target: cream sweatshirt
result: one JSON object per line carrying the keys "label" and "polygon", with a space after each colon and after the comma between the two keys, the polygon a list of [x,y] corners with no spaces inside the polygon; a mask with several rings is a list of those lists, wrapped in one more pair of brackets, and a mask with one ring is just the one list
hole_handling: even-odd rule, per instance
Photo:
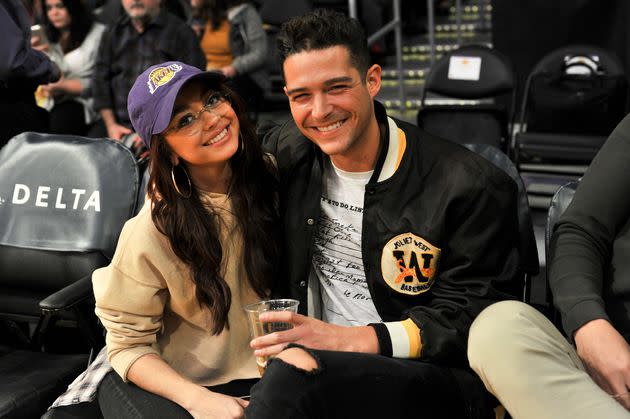
{"label": "cream sweatshirt", "polygon": [[151,353],[157,354],[179,373],[197,384],[207,386],[225,383],[233,380],[259,377],[253,351],[249,346],[250,339],[243,306],[261,299],[252,289],[246,279],[243,257],[242,235],[236,227],[231,211],[231,202],[225,194],[206,194],[202,199],[217,209],[221,219],[221,241],[223,245],[222,273],[231,290],[232,302],[228,316],[230,328],[214,336],[209,332],[212,324],[209,311],[198,304],[189,268],[176,257],[167,239],[155,226],[151,218],[150,201],[146,203],[138,215],[127,222],[122,231],[113,259],[109,266],[96,270],[93,275],[93,287],[96,300],[96,313],[107,330],[106,340],[109,360],[115,371],[126,381],[129,368],[139,357]]}

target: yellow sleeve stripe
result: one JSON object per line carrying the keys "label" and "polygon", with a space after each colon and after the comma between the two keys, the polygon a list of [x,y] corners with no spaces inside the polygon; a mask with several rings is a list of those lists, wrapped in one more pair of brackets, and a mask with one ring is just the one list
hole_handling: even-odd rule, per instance
{"label": "yellow sleeve stripe", "polygon": [[397,170],[404,154],[406,147],[406,136],[403,130],[399,128],[398,129],[398,152],[395,166],[395,170]]}
{"label": "yellow sleeve stripe", "polygon": [[387,328],[390,335],[392,346],[392,356],[396,358],[419,358],[421,353],[422,344],[420,336],[420,330],[411,319],[407,319],[399,322],[389,322],[383,323]]}

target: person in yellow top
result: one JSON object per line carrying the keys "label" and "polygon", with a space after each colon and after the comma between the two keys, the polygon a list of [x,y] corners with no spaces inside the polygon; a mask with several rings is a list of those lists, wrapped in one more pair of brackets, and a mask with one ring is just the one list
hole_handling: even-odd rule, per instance
{"label": "person in yellow top", "polygon": [[207,58],[207,70],[218,70],[230,79],[230,84],[247,102],[249,106],[260,106],[264,91],[269,87],[265,66],[267,58],[267,40],[260,16],[252,4],[243,0],[191,0],[192,18],[190,24],[200,38],[200,45]]}
{"label": "person in yellow top", "polygon": [[114,370],[107,374],[99,385],[98,400],[104,418],[147,417],[241,418],[248,402],[238,397],[249,394],[249,388],[259,377],[249,338],[243,306],[268,295],[277,262],[275,163],[264,155],[238,96],[229,90],[221,72],[206,72],[179,62],[166,62],[149,68],[137,78],[128,96],[128,110],[133,126],[150,150],[151,170],[146,203],[138,215],[127,222],[122,232],[111,264],[93,273],[96,312],[106,329],[107,355]]}

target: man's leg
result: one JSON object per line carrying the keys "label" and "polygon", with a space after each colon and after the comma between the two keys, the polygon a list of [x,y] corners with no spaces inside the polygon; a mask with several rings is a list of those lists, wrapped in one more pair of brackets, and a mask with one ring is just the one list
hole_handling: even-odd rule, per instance
{"label": "man's leg", "polygon": [[273,418],[319,418],[324,419],[361,417],[406,418],[471,418],[492,417],[492,404],[480,381],[469,371],[452,369],[418,361],[393,359],[381,356],[357,353],[322,351],[298,348],[290,348],[271,361],[261,381],[253,387],[250,404],[246,411],[246,419]]}
{"label": "man's leg", "polygon": [[481,378],[489,391],[495,395],[515,419],[528,419],[561,418],[582,419],[605,418],[609,419],[630,418],[630,414],[609,395],[599,388],[585,371],[583,365],[574,349],[548,319],[532,307],[517,301],[505,301],[490,306],[479,315],[471,327],[469,339],[468,354],[471,366]]}

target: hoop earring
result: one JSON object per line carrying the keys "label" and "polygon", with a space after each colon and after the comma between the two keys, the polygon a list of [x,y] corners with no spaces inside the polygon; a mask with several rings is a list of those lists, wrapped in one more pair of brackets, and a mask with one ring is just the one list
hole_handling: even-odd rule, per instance
{"label": "hoop earring", "polygon": [[188,185],[188,193],[186,194],[182,193],[182,192],[178,186],[175,177],[175,172],[174,174],[175,167],[177,167],[180,165],[174,165],[171,169],[171,175],[172,183],[177,193],[182,197],[186,199],[190,198],[192,194],[192,184],[189,176],[185,169],[182,166],[182,170],[186,177],[186,178]]}

